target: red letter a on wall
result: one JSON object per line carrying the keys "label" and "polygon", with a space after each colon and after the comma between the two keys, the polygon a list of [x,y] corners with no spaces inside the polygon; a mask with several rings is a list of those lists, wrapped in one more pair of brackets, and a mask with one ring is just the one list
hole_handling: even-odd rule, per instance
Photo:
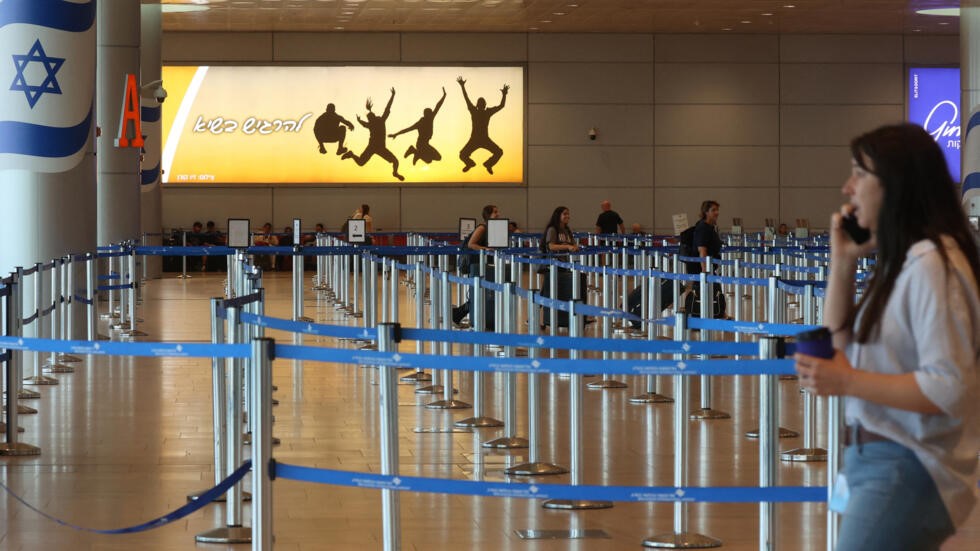
{"label": "red letter a on wall", "polygon": [[[144,145],[144,141],[141,130],[140,101],[136,78],[134,74],[127,74],[119,130],[119,134],[116,140],[116,147],[129,147],[140,148]],[[130,121],[133,126],[132,138],[127,138]]]}

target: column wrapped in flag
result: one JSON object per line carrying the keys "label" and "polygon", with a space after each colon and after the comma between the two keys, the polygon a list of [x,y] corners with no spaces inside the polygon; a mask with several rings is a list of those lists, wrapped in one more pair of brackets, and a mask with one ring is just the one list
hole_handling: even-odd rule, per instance
{"label": "column wrapped in flag", "polygon": [[963,205],[968,214],[980,214],[980,106],[971,113],[966,128],[963,155],[963,172],[964,176],[962,189],[963,197]]}
{"label": "column wrapped in flag", "polygon": [[63,172],[77,166],[88,149],[87,145],[92,136],[95,82],[95,1],[43,0],[1,0],[0,5],[0,159],[0,169],[19,169],[37,172]]}

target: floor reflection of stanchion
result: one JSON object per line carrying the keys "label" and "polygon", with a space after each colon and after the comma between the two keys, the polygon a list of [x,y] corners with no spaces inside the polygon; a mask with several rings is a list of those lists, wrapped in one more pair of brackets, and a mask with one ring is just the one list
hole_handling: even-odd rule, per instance
{"label": "floor reflection of stanchion", "polygon": [[[578,373],[572,373],[570,380],[570,458],[570,482],[572,486],[580,486],[583,482],[582,453],[582,431],[583,415],[582,402],[583,386],[582,375]],[[578,499],[574,500],[557,499],[545,501],[543,508],[569,510],[596,509],[612,508],[614,504],[610,501]],[[582,319],[575,312],[575,300],[568,301],[569,309],[569,323],[570,337],[578,338],[581,333]],[[579,357],[579,351],[573,348],[570,352],[570,358],[576,361]]]}
{"label": "floor reflection of stanchion", "polygon": [[[398,404],[396,370],[394,366],[381,365],[380,370],[380,389],[379,393],[381,410],[380,421],[381,445],[381,475],[397,476],[399,471],[398,417],[397,410]],[[398,491],[388,488],[381,489],[382,499],[383,546],[386,551],[400,549],[400,500]],[[396,323],[385,323],[379,325],[377,329],[379,352],[397,352],[397,344],[400,340],[400,325]]]}
{"label": "floor reflection of stanchion", "polygon": [[[674,397],[676,401],[674,415],[674,487],[683,488],[688,487],[688,459],[690,440],[689,436],[688,405],[690,398],[690,379],[685,375],[674,375]],[[701,534],[688,532],[688,503],[678,500],[674,504],[673,532],[652,536],[642,542],[643,547],[683,549],[720,547],[722,541]],[[675,314],[674,341],[684,341],[687,335],[687,316],[684,312]],[[679,361],[685,359],[681,353],[674,357]]]}
{"label": "floor reflection of stanchion", "polygon": [[[528,401],[528,441],[529,445],[528,462],[509,467],[504,470],[505,474],[519,476],[556,475],[567,473],[568,469],[558,465],[540,461],[540,443],[541,438],[540,425],[540,373],[529,373],[527,385]],[[528,299],[528,334],[533,337],[538,331],[538,309],[534,304],[534,295],[532,291]],[[529,347],[529,356],[532,360],[539,355],[539,347]]]}
{"label": "floor reflection of stanchion", "polygon": [[[454,426],[474,428],[499,427],[505,425],[501,420],[484,415],[485,372],[480,371],[473,371],[473,416],[456,422]],[[472,289],[470,302],[471,306],[471,317],[474,330],[481,333],[485,330],[485,303],[483,291],[481,287],[482,278],[475,275],[472,279]],[[473,344],[473,357],[479,357],[483,356],[483,347],[478,344]]]}
{"label": "floor reflection of stanchion", "polygon": [[[25,456],[40,455],[41,451],[39,447],[23,443],[18,441],[18,407],[16,395],[16,390],[20,381],[20,366],[23,360],[23,351],[8,348],[4,374],[5,380],[5,387],[7,391],[6,410],[5,442],[0,443],[0,456]],[[19,289],[23,286],[23,268],[17,267],[17,274],[10,282],[10,292],[5,298],[6,304],[4,310],[5,316],[4,325],[6,334],[10,336],[23,336],[22,302],[23,294]]]}
{"label": "floor reflection of stanchion", "polygon": [[[505,415],[504,420],[504,435],[498,438],[481,443],[482,447],[498,449],[515,449],[526,448],[530,445],[528,439],[518,436],[517,409],[517,374],[513,372],[505,373],[504,400]],[[497,324],[498,332],[508,336],[514,332],[515,320],[513,282],[505,282],[503,286],[503,290],[500,294],[502,301],[497,303],[501,307],[503,326]],[[509,358],[513,356],[514,347],[507,344],[504,348],[504,356]]]}

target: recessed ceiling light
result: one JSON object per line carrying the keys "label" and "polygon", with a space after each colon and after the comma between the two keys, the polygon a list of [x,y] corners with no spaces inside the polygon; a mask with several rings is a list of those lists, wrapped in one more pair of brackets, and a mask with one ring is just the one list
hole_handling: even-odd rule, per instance
{"label": "recessed ceiling light", "polygon": [[343,26],[336,26],[335,25],[334,30],[343,30],[346,28]]}
{"label": "recessed ceiling light", "polygon": [[762,13],[759,15],[769,17],[767,16],[772,16],[775,14],[767,12],[766,13]]}
{"label": "recessed ceiling light", "polygon": [[732,28],[728,27],[721,29],[724,31],[732,31]]}
{"label": "recessed ceiling light", "polygon": [[792,9],[796,7],[797,6],[790,4],[786,4],[788,5],[784,5],[783,8]]}
{"label": "recessed ceiling light", "polygon": [[739,22],[743,24],[750,24],[753,23],[749,20],[743,20]]}
{"label": "recessed ceiling light", "polygon": [[564,12],[553,12],[552,15],[557,16],[563,16],[567,14]]}
{"label": "recessed ceiling light", "polygon": [[960,7],[947,7],[945,8],[936,8],[916,10],[916,13],[922,15],[956,17],[960,16]]}
{"label": "recessed ceiling light", "polygon": [[550,20],[541,20],[540,23],[548,24],[553,22]]}
{"label": "recessed ceiling light", "polygon": [[937,24],[941,26],[946,26],[950,24],[948,21],[942,21]]}
{"label": "recessed ceiling light", "polygon": [[916,28],[912,29],[912,32],[921,32],[921,29],[919,28]]}
{"label": "recessed ceiling light", "polygon": [[184,4],[161,4],[161,13],[181,13],[205,11],[210,9],[208,6]]}

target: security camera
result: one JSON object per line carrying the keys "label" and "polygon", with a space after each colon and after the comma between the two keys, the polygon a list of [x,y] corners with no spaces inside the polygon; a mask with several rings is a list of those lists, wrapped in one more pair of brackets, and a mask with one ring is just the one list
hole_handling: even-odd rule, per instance
{"label": "security camera", "polygon": [[588,134],[589,139],[593,141],[597,139],[597,133],[598,135],[597,128],[593,127],[589,129]]}
{"label": "security camera", "polygon": [[167,92],[162,85],[162,80],[156,80],[143,85],[140,88],[140,97],[146,99],[153,99],[162,104],[168,96]]}

